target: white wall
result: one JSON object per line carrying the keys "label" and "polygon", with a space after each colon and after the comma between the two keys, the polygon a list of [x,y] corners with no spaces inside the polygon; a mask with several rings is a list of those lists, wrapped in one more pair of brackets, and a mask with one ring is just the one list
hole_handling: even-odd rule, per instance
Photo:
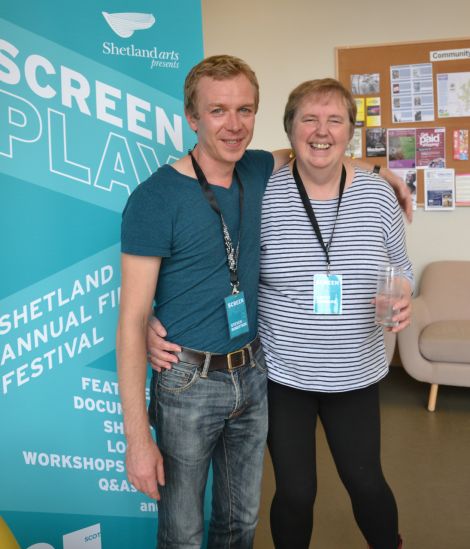
{"label": "white wall", "polygon": [[[261,101],[253,147],[272,149],[288,146],[282,127],[282,114],[289,91],[303,80],[335,75],[335,47],[340,46],[389,43],[393,42],[468,37],[470,46],[470,2],[466,0],[452,0],[442,3],[432,0],[396,0],[392,2],[361,0],[345,3],[341,0],[325,0],[319,3],[312,0],[293,0],[286,2],[278,0],[202,0],[205,54],[227,53],[239,56],[248,62],[256,72],[260,82]],[[470,259],[470,208],[460,208],[453,212],[426,212],[422,209],[416,210],[412,226],[408,227],[408,250],[418,276],[425,264],[438,259]]]}

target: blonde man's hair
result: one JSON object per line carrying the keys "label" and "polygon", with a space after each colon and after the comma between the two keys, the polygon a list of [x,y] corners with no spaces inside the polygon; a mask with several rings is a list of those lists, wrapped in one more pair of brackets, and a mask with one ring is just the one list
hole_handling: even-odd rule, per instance
{"label": "blonde man's hair", "polygon": [[193,67],[188,74],[185,80],[184,89],[184,104],[185,112],[189,115],[198,118],[197,107],[197,86],[201,78],[205,77],[209,77],[215,80],[224,80],[231,79],[241,74],[247,77],[254,88],[255,94],[255,112],[257,111],[259,102],[259,86],[257,78],[253,70],[242,59],[228,55],[215,55],[205,59]]}

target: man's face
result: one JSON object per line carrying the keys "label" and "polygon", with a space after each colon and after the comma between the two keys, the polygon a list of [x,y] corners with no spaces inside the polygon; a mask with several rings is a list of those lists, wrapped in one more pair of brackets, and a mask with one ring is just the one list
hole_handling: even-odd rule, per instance
{"label": "man's face", "polygon": [[241,74],[233,78],[224,80],[215,80],[209,77],[202,77],[197,86],[196,115],[186,115],[190,127],[198,134],[198,159],[214,164],[227,165],[232,165],[242,157],[252,138],[253,134],[255,118],[255,90],[253,86],[245,75]]}

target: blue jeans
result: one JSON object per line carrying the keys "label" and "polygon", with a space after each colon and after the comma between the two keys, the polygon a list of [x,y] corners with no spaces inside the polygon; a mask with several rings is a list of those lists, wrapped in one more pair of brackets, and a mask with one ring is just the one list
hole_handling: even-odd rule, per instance
{"label": "blue jeans", "polygon": [[225,370],[210,371],[207,378],[202,378],[200,368],[181,362],[173,366],[171,370],[158,373],[156,385],[156,420],[157,442],[163,456],[166,484],[160,490],[158,536],[158,549],[185,549],[201,547],[204,531],[204,495],[210,463],[213,467],[212,511],[209,528],[208,549],[248,549],[252,547],[258,512],[263,461],[267,432],[267,411],[266,368],[261,347],[255,354],[254,366],[247,365],[230,372]]}

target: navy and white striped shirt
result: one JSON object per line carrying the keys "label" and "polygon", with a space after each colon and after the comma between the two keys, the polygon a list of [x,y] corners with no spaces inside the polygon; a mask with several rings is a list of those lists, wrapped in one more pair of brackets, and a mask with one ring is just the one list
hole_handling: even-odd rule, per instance
{"label": "navy and white striped shirt", "polygon": [[[317,315],[313,313],[313,276],[317,273],[326,273],[326,259],[306,213],[290,170],[287,165],[270,178],[263,200],[261,240],[261,276],[259,294],[259,328],[268,366],[268,377],[273,381],[296,388],[326,392],[339,392],[365,387],[383,378],[388,370],[384,346],[382,328],[374,324],[375,308],[370,302],[375,295],[377,264],[389,262],[403,266],[407,277],[412,281],[412,266],[407,256],[402,215],[393,191],[388,184],[374,174],[357,169],[352,184],[344,192],[330,250],[331,272],[342,275],[343,295],[341,315]],[[337,199],[311,201],[325,244],[329,241],[337,210]]]}

